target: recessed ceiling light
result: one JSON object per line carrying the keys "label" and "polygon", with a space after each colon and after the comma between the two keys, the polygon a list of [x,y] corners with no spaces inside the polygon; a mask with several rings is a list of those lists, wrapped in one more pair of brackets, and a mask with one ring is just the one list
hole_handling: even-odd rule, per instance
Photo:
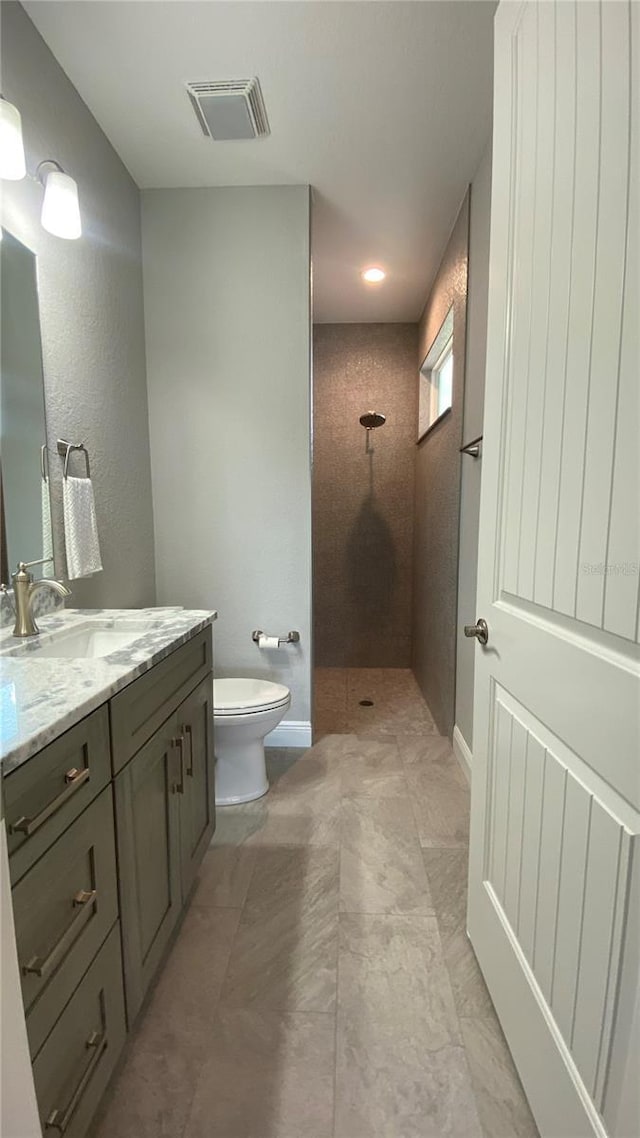
{"label": "recessed ceiling light", "polygon": [[386,275],[385,271],[379,267],[370,267],[364,270],[361,275],[363,280],[369,283],[379,283],[385,279]]}

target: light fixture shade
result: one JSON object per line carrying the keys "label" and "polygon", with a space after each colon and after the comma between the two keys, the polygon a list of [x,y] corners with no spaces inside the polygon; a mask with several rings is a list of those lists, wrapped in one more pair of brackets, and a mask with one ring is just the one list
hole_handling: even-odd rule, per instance
{"label": "light fixture shade", "polygon": [[44,197],[41,216],[41,221],[44,228],[53,235],[67,239],[76,239],[81,236],[82,230],[78,196],[78,188],[74,179],[61,170],[52,170],[46,175]]}
{"label": "light fixture shade", "polygon": [[0,179],[19,180],[26,176],[26,167],[22,131],[21,115],[17,108],[5,99],[0,97]]}

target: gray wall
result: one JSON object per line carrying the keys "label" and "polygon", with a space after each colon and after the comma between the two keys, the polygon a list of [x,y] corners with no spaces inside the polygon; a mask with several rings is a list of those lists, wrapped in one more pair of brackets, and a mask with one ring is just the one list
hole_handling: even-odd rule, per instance
{"label": "gray wall", "polygon": [[[327,324],[314,327],[313,559],[315,664],[322,666],[379,667],[410,667],[411,658],[411,615],[415,444],[417,427],[416,324]],[[370,434],[371,453],[366,453],[366,434],[358,420],[362,413],[373,408],[388,416],[385,425]]]}
{"label": "gray wall", "polygon": [[[143,192],[143,241],[149,399],[154,497],[158,602],[218,608],[215,661],[217,674],[264,677],[286,683],[294,693],[288,720],[310,722],[311,606],[309,188],[278,187],[153,190]],[[251,632],[258,627],[273,635],[299,629],[302,644],[265,654],[251,642]]]}
{"label": "gray wall", "polygon": [[413,625],[413,670],[440,733],[451,736],[454,723],[459,515],[460,511],[460,448],[462,435],[464,389],[469,211],[468,193],[458,216],[420,321],[417,366],[424,360],[450,307],[454,306],[453,354],[454,364],[452,409],[423,439],[417,447],[415,517]]}
{"label": "gray wall", "polygon": [[48,234],[39,223],[43,189],[31,179],[2,183],[2,225],[37,254],[47,420],[54,503],[54,537],[59,572],[64,565],[61,517],[61,461],[55,453],[55,439],[84,440],[90,451],[104,571],[88,580],[73,582],[73,606],[141,606],[154,602],[154,552],[145,367],[139,197],[137,188],[89,111],[18,3],[1,3],[2,38],[2,93],[21,110],[29,171],[34,172],[39,161],[53,157],[78,181],[84,232],[79,241],[65,241]]}
{"label": "gray wall", "polygon": [[[487,324],[491,182],[491,144],[490,140],[471,187],[470,209],[469,270],[467,308],[467,338],[463,428],[464,444],[482,434],[483,422]],[[462,456],[458,593],[455,723],[471,752],[473,748],[473,704],[474,668],[477,646],[475,641],[464,637],[463,625],[473,623],[481,613],[476,613],[476,585],[478,550],[480,491],[482,460]]]}

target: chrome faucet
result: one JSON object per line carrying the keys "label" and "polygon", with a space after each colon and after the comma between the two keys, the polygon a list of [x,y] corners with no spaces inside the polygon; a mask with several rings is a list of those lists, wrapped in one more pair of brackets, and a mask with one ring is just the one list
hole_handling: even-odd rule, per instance
{"label": "chrome faucet", "polygon": [[39,629],[34,618],[32,610],[32,600],[36,591],[45,587],[51,588],[62,597],[68,597],[72,592],[56,579],[45,579],[34,580],[33,574],[28,571],[32,566],[46,563],[42,560],[28,563],[19,562],[16,571],[12,576],[12,584],[14,595],[16,617],[13,635],[17,637],[27,637],[39,634]]}

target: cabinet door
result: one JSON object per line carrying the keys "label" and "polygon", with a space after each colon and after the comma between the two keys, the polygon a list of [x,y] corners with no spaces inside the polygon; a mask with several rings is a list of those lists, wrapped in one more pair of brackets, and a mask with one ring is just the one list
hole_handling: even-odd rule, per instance
{"label": "cabinet door", "polygon": [[180,811],[181,865],[183,897],[186,898],[195,877],[198,867],[211,840],[215,826],[214,754],[213,745],[213,682],[210,674],[180,706],[177,712],[178,729],[177,734],[181,740],[182,764]]}
{"label": "cabinet door", "polygon": [[115,781],[116,815],[125,982],[128,1022],[132,1024],[177,920],[181,909],[180,852],[178,793],[181,781],[175,714],[150,739]]}

